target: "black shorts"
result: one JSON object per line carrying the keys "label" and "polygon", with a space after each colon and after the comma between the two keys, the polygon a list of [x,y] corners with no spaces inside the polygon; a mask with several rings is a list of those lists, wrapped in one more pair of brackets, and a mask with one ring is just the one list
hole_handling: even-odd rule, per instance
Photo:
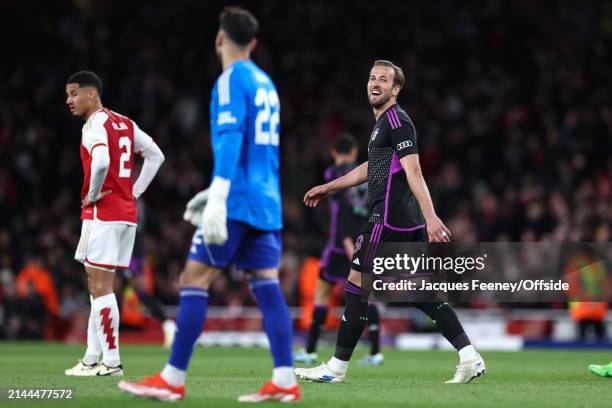
{"label": "black shorts", "polygon": [[385,225],[368,222],[363,227],[360,234],[357,238],[351,264],[351,268],[356,271],[361,272],[363,267],[372,262],[377,246],[382,242],[428,242],[428,235],[425,225],[412,228],[401,229],[397,228],[391,228]]}
{"label": "black shorts", "polygon": [[328,245],[324,251],[321,259],[319,279],[331,284],[335,284],[341,282],[345,282],[350,271],[350,262],[344,250],[332,247]]}

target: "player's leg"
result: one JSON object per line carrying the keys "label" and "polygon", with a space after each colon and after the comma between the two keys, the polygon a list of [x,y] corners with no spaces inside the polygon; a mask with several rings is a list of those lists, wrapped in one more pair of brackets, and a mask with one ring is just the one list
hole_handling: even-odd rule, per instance
{"label": "player's leg", "polygon": [[123,375],[119,352],[119,310],[113,290],[113,283],[115,275],[115,269],[124,262],[126,267],[133,246],[135,227],[122,224],[106,224],[90,220],[84,220],[80,240],[74,259],[84,263],[87,274],[87,282],[92,301],[91,306],[90,319],[88,325],[88,348],[85,359],[88,363],[94,360],[96,355],[102,354],[102,364],[90,365],[86,368],[82,361],[72,369],[65,371],[67,375]]}
{"label": "player's leg", "polygon": [[274,366],[271,381],[267,382],[257,393],[239,397],[240,402],[258,402],[268,400],[277,400],[285,402],[294,402],[300,400],[300,388],[296,381],[293,367],[292,354],[292,322],[288,307],[280,287],[278,273],[282,246],[281,241],[280,231],[261,231],[250,228],[241,244],[236,256],[236,268],[247,271],[249,278],[249,285],[263,316],[263,327],[269,341]]}
{"label": "player's leg", "polygon": [[453,346],[458,351],[459,357],[459,364],[455,376],[445,383],[468,383],[486,372],[486,367],[483,359],[475,349],[471,343],[452,307],[435,293],[423,295],[428,297],[425,301],[413,302],[411,304],[422,311],[430,317],[442,334]]}
{"label": "player's leg", "polygon": [[96,316],[93,305],[93,296],[90,295],[90,313],[88,321],[87,336],[87,348],[84,357],[73,367],[65,370],[65,374],[71,376],[96,376],[100,358],[102,354],[102,349],[98,337],[96,327],[97,323],[95,315]]}
{"label": "player's leg", "polygon": [[204,327],[208,303],[208,290],[221,271],[220,268],[213,267],[195,260],[191,259],[187,261],[184,271],[181,273],[179,282],[180,290],[179,306],[176,318],[177,331],[173,342],[169,359],[161,374],[162,378],[173,386],[180,386],[184,385],[187,370],[194,346]]}
{"label": "player's leg", "polygon": [[[445,383],[469,383],[474,379],[485,373],[486,369],[484,361],[481,356],[477,353],[452,307],[434,292],[423,291],[416,294],[417,298],[410,304],[419,309],[429,316],[431,320],[435,323],[440,332],[453,346],[458,351],[459,357],[459,363],[454,377]],[[401,233],[401,237],[406,242],[424,243],[428,241],[426,229],[420,229],[409,233]],[[396,236],[393,231],[386,232],[386,229],[383,233],[385,239],[391,241],[396,240],[400,241],[400,236]],[[421,279],[430,279],[426,276]]]}
{"label": "player's leg", "polygon": [[[370,253],[372,245],[377,234],[373,234],[374,228],[378,228],[375,223],[367,223],[356,241],[351,264],[352,268],[349,273],[345,288],[345,307],[338,331],[334,355],[328,362],[314,368],[298,368],[294,371],[299,377],[315,381],[330,382],[341,382],[345,380],[350,358],[351,358],[355,347],[365,327],[367,320],[368,305],[367,298],[369,293],[361,288],[361,268],[366,265],[366,259]],[[368,245],[362,245],[365,241]]]}
{"label": "player's leg", "polygon": [[371,365],[375,366],[382,365],[384,361],[384,357],[380,350],[380,316],[379,309],[376,303],[368,303],[368,320],[367,327],[368,337],[370,344],[370,354],[359,360],[359,364],[364,365]]}
{"label": "player's leg", "polygon": [[335,285],[323,279],[319,279],[316,287],[314,299],[314,306],[312,322],[308,338],[306,349],[306,353],[314,353],[316,350],[316,345],[322,327],[325,323],[328,313],[328,303]]}
{"label": "player's leg", "polygon": [[139,299],[149,311],[153,317],[161,323],[164,334],[164,347],[169,348],[171,347],[176,329],[176,325],[174,321],[168,318],[160,302],[153,296],[147,292],[146,287],[144,273],[144,265],[145,259],[141,257],[132,257],[129,268],[129,285],[133,288]]}
{"label": "player's leg", "polygon": [[152,296],[147,293],[144,274],[144,267],[145,259],[141,257],[132,257],[129,268],[130,271],[129,284],[134,290],[138,297],[138,298],[149,311],[153,317],[162,323],[168,319],[160,303]]}
{"label": "player's leg", "polygon": [[89,296],[90,302],[90,313],[88,321],[87,338],[87,348],[83,359],[83,363],[87,365],[93,365],[98,363],[100,359],[102,353],[102,349],[97,335],[96,328],[96,315],[94,311],[93,302],[93,296],[91,295]]}
{"label": "player's leg", "polygon": [[361,272],[351,269],[348,280],[345,286],[345,308],[339,327],[334,355],[328,362],[316,367],[310,369],[302,368],[297,368],[295,371],[299,377],[315,381],[330,382],[344,382],[351,357],[359,339],[365,327],[367,320],[368,303],[366,299],[368,294],[361,289]]}
{"label": "player's leg", "polygon": [[295,361],[298,362],[309,364],[316,362],[317,357],[316,352],[317,342],[328,315],[328,302],[335,285],[325,280],[320,278],[317,282],[314,299],[314,305],[311,324],[308,332],[306,346],[304,350],[301,350],[295,354]]}
{"label": "player's leg", "polygon": [[176,401],[184,398],[186,373],[195,343],[203,330],[208,304],[208,290],[221,271],[231,263],[244,233],[244,227],[237,223],[228,220],[228,241],[223,245],[205,245],[203,238],[203,231],[199,228],[194,234],[187,262],[179,280],[180,291],[179,306],[176,318],[177,329],[170,356],[162,372],[146,377],[141,381],[132,382],[124,381],[119,382],[118,387],[122,390],[139,397],[152,398],[164,401]]}
{"label": "player's leg", "polygon": [[332,370],[339,374],[338,378],[343,380],[354,350],[365,327],[368,320],[368,313],[367,292],[362,289],[361,284],[361,272],[352,269],[349,274],[349,278],[345,286],[345,308],[339,328],[334,355],[328,364]]}
{"label": "player's leg", "polygon": [[183,399],[185,394],[185,383],[188,366],[193,352],[194,346],[204,327],[208,303],[208,290],[222,269],[207,265],[190,257],[186,264],[179,281],[180,291],[179,306],[176,318],[177,328],[169,359],[161,372],[145,378],[141,381],[136,382],[120,381],[117,387],[138,397],[153,398],[165,401],[175,401]]}
{"label": "player's leg", "polygon": [[89,291],[93,298],[92,307],[95,318],[95,325],[97,337],[102,350],[102,365],[96,375],[123,375],[119,351],[119,333],[120,315],[117,300],[113,289],[113,283],[115,275],[115,271],[109,268],[97,267],[87,263],[85,269],[86,269],[88,280]]}
{"label": "player's leg", "polygon": [[292,323],[290,313],[279,284],[278,275],[278,269],[258,269],[249,271],[249,285],[263,316],[263,327],[269,341],[273,364],[272,379],[263,386],[257,393],[240,396],[238,401],[245,402],[258,402],[267,400],[298,401],[300,397],[300,390],[295,377],[293,366],[291,346],[292,342]]}
{"label": "player's leg", "polygon": [[[101,357],[102,351],[98,338],[96,330],[96,321],[93,303],[93,296],[90,295],[90,301],[91,307],[88,321],[87,340],[87,347],[84,358],[79,360],[74,367],[65,370],[65,374],[71,376],[92,376],[96,375],[99,359]],[[89,246],[89,242],[93,221],[89,220],[84,220],[82,224],[80,238],[75,255],[76,260],[83,263],[87,257],[87,250]]]}

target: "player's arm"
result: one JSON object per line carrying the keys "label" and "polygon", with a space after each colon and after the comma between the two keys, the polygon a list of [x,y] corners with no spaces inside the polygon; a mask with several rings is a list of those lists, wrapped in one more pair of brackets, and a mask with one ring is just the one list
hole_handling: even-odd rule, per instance
{"label": "player's arm", "polygon": [[204,241],[208,244],[224,244],[227,239],[227,200],[231,186],[231,182],[237,168],[245,135],[245,122],[247,107],[246,103],[248,95],[243,86],[238,72],[232,72],[227,84],[217,91],[225,94],[214,103],[219,103],[217,111],[217,117],[210,119],[217,121],[217,128],[218,136],[213,147],[214,157],[213,178],[208,190],[208,195],[206,205],[202,214],[202,222]]}
{"label": "player's arm", "polygon": [[140,197],[148,187],[157,173],[165,158],[161,150],[151,137],[143,131],[134,123],[134,134],[135,152],[139,154],[145,159],[139,175],[133,186],[133,195],[136,199]]}
{"label": "player's arm", "polygon": [[426,223],[430,242],[449,242],[451,234],[449,230],[436,215],[428,188],[423,176],[419,161],[419,154],[411,154],[400,159],[401,165],[405,172],[410,187],[423,213]]}
{"label": "player's arm", "polygon": [[350,190],[344,192],[341,197],[338,197],[339,207],[337,218],[337,230],[336,232],[341,241],[342,247],[346,256],[350,260],[352,260],[354,246],[353,237],[355,234],[355,225],[359,224],[355,219],[353,211],[353,204],[350,197]]}
{"label": "player's arm", "polygon": [[342,239],[343,247],[343,248],[348,259],[351,260],[353,255],[354,249],[354,243],[352,237],[346,237]]}
{"label": "player's arm", "polygon": [[316,207],[321,200],[338,191],[347,188],[362,184],[367,181],[368,166],[368,162],[366,161],[348,173],[328,183],[314,187],[306,193],[303,200],[306,205],[310,207]]}
{"label": "player's arm", "polygon": [[110,158],[108,146],[108,136],[104,124],[107,115],[103,113],[96,113],[90,124],[88,129],[84,132],[83,141],[85,147],[91,156],[91,162],[89,186],[88,192],[82,203],[82,207],[89,206],[104,197],[109,191],[101,192],[102,188],[107,175],[110,163]]}
{"label": "player's arm", "polygon": [[423,176],[419,160],[416,138],[416,133],[411,123],[407,121],[402,121],[401,126],[391,131],[392,142],[396,153],[399,158],[402,167],[406,175],[409,186],[419,205],[425,219],[430,242],[446,242],[450,241],[450,231],[436,215],[431,197],[426,183]]}

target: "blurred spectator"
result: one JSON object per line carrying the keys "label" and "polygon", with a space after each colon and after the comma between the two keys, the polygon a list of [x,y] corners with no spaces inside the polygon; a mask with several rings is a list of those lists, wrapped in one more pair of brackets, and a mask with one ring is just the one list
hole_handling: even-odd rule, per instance
{"label": "blurred spectator", "polygon": [[5,287],[5,294],[3,304],[4,330],[4,335],[9,339],[43,339],[45,335],[46,326],[46,312],[43,298],[36,291],[33,283],[29,281],[24,286],[24,292],[22,296],[18,294],[14,284],[10,283]]}
{"label": "blurred spectator", "polygon": [[16,282],[18,294],[23,298],[27,297],[31,289],[42,297],[47,313],[57,317],[59,307],[58,296],[49,270],[45,269],[38,258],[34,257],[28,261],[23,269],[18,273]]}

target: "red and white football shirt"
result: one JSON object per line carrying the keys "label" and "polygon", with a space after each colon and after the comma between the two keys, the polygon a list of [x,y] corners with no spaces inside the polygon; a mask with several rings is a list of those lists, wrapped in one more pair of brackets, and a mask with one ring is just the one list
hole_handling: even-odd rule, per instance
{"label": "red and white football shirt", "polygon": [[134,166],[134,151],[138,152],[145,148],[149,143],[153,143],[150,137],[139,129],[131,119],[105,108],[92,113],[83,127],[80,152],[84,174],[81,201],[85,198],[89,190],[91,171],[91,152],[99,146],[108,146],[110,162],[107,175],[102,186],[101,192],[112,191],[94,204],[82,209],[81,220],[97,220],[107,222],[118,222],[136,225],[137,219],[136,201],[133,195],[133,184],[132,173]]}

